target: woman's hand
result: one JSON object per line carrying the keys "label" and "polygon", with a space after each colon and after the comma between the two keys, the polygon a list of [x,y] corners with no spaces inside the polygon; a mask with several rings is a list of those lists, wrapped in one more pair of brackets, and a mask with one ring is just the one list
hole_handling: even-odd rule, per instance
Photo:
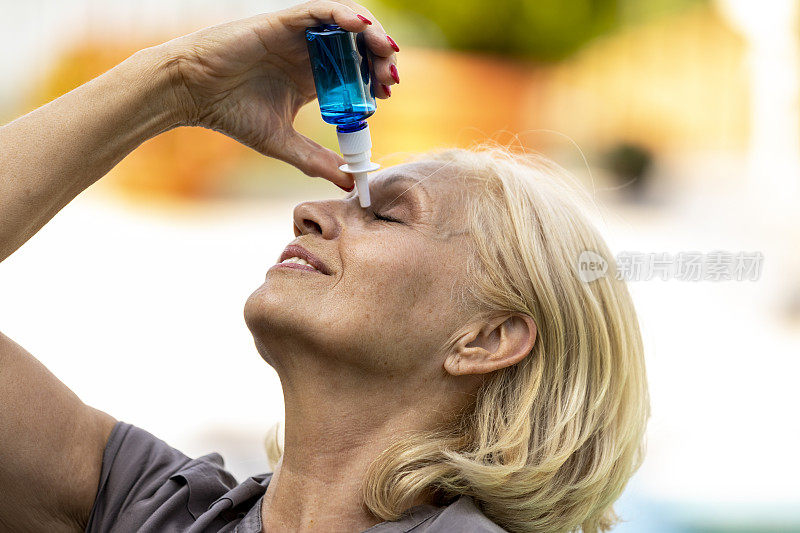
{"label": "woman's hand", "polygon": [[317,97],[305,40],[304,28],[325,23],[334,23],[351,32],[365,32],[366,43],[374,55],[373,65],[377,97],[386,98],[391,94],[387,86],[398,82],[395,53],[399,50],[368,9],[347,0],[341,2],[314,0],[280,11],[256,16],[203,29],[160,45],[166,55],[174,98],[184,125],[202,126],[219,131],[264,154],[290,163],[308,175],[323,177],[347,190],[353,187],[352,176],[337,170],[344,161],[340,156],[295,131],[293,121],[299,109]]}

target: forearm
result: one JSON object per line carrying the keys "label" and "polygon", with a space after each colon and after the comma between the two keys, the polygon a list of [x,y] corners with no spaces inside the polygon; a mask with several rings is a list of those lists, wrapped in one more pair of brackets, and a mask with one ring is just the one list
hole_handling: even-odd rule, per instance
{"label": "forearm", "polygon": [[178,107],[171,98],[169,74],[160,50],[154,47],[140,51],[105,73],[55,100],[0,128],[0,261],[5,259],[31,237],[62,208],[81,192],[104,175],[129,153],[147,139],[178,125]]}

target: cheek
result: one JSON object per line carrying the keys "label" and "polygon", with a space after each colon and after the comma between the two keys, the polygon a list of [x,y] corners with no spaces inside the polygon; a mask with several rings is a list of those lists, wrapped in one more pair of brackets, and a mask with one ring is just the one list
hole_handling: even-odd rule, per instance
{"label": "cheek", "polygon": [[366,254],[354,254],[348,262],[349,266],[339,287],[348,292],[342,296],[356,308],[368,308],[384,316],[406,315],[411,311],[423,305],[432,285],[435,281],[431,271],[431,264],[425,261],[421,244],[400,239],[394,241],[386,240],[381,242],[379,248],[372,253]]}
{"label": "cheek", "polygon": [[439,265],[439,260],[429,256],[426,250],[400,243],[385,244],[392,247],[393,253],[368,261],[354,259],[344,277],[337,287],[338,294],[334,296],[335,315],[348,317],[351,322],[349,329],[362,338],[361,342],[372,344],[373,348],[396,354],[415,355],[429,353],[443,341],[443,337],[450,333],[443,324],[441,316],[453,308],[449,299],[450,274]]}

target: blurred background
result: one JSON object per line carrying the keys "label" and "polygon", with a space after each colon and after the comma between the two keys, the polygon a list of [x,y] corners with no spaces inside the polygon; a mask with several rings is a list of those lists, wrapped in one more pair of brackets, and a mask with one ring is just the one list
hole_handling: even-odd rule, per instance
{"label": "blurred background", "polygon": [[[653,410],[648,432],[648,457],[619,502],[620,531],[687,532],[800,531],[798,377],[800,369],[800,212],[797,195],[800,178],[800,7],[795,0],[385,0],[364,2],[401,46],[398,63],[401,81],[370,121],[376,160],[390,166],[412,152],[490,140],[544,153],[574,172],[606,210],[601,224],[613,252],[671,253],[720,250],[763,253],[760,278],[748,281],[631,280],[630,285],[644,334]],[[266,430],[283,415],[278,377],[258,356],[242,316],[244,303],[293,236],[291,213],[300,201],[344,196],[335,186],[260,155],[213,131],[182,127],[146,142],[99,182],[80,195],[0,267],[0,328],[31,352],[89,404],[146,429],[192,456],[219,451],[240,480],[268,469],[262,443]],[[6,123],[104,72],[133,52],[208,25],[287,7],[291,2],[274,0],[0,1],[0,123]],[[322,122],[315,102],[299,113],[297,129],[336,150],[335,129]]]}

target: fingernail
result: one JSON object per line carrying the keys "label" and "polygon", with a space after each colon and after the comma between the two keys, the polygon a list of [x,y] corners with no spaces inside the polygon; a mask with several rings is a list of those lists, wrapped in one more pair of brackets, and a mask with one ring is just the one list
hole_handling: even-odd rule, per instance
{"label": "fingernail", "polygon": [[389,86],[382,84],[381,85],[381,86],[386,94],[387,96],[391,96],[391,90]]}
{"label": "fingernail", "polygon": [[390,70],[391,76],[398,85],[400,82],[398,72],[396,67],[393,63],[390,67]]}
{"label": "fingernail", "polygon": [[352,185],[348,188],[346,188],[342,186],[337,184],[341,189],[347,192],[351,192],[354,188],[355,185]]}
{"label": "fingernail", "polygon": [[388,35],[386,37],[389,43],[395,52],[400,52],[399,47],[393,39]]}
{"label": "fingernail", "polygon": [[373,24],[372,23],[370,20],[363,16],[359,14],[356,16],[363,22],[369,25]]}

